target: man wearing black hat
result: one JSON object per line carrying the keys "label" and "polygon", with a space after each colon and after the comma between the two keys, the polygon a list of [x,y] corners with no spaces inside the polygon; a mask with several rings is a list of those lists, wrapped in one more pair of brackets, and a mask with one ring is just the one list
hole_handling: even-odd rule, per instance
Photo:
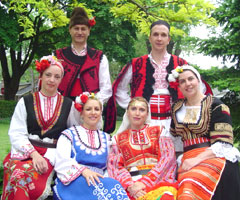
{"label": "man wearing black hat", "polygon": [[110,77],[109,70],[109,66],[107,58],[102,51],[91,48],[87,45],[87,40],[90,34],[91,27],[96,23],[94,18],[89,19],[86,12],[83,8],[77,7],[73,10],[71,16],[69,26],[69,32],[71,36],[72,40],[71,46],[56,50],[55,53],[58,59],[62,60],[62,64],[64,68],[64,76],[62,81],[59,87],[59,91],[65,96],[71,97],[73,99],[80,94],[85,91],[91,92],[95,93],[102,103],[106,102],[112,94]]}

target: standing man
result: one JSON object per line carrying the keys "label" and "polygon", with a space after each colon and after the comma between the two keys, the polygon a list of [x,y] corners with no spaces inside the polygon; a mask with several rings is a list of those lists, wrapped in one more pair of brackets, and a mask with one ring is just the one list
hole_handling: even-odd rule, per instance
{"label": "standing man", "polygon": [[[125,66],[124,67],[113,84],[113,96],[109,99],[105,119],[105,132],[113,132],[115,128],[116,112],[116,101],[121,107],[126,109],[131,98],[137,96],[141,96],[150,102],[151,117],[153,125],[164,125],[167,131],[169,131],[171,119],[171,105],[173,101],[183,97],[177,86],[173,84],[169,84],[168,77],[172,70],[187,63],[184,59],[179,58],[178,56],[169,54],[167,51],[167,46],[170,41],[170,25],[165,21],[159,20],[151,24],[149,40],[152,46],[152,50],[149,55],[145,55],[134,59]],[[131,89],[131,95],[128,94],[128,87],[130,83]]]}
{"label": "standing man", "polygon": [[69,26],[69,32],[71,36],[72,40],[71,46],[56,50],[55,54],[59,60],[62,60],[62,64],[64,68],[64,76],[62,81],[59,87],[59,91],[65,96],[71,97],[73,99],[80,94],[85,91],[96,93],[98,100],[99,98],[103,104],[109,99],[112,94],[111,82],[110,77],[109,70],[109,66],[107,58],[102,51],[91,48],[87,45],[87,40],[90,34],[91,27],[95,25],[95,19],[89,19],[87,14],[85,10],[80,7],[76,7],[73,11],[71,15]]}

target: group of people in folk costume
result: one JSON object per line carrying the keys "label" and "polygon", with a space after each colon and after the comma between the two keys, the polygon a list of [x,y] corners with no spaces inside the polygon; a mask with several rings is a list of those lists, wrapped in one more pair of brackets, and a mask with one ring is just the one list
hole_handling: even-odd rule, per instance
{"label": "group of people in folk costume", "polygon": [[[192,199],[207,200],[236,200],[240,199],[240,178],[238,162],[240,158],[240,153],[233,145],[233,132],[229,108],[217,98],[213,97],[209,86],[201,77],[198,71],[183,59],[167,52],[167,46],[170,41],[170,25],[165,21],[159,20],[151,24],[149,38],[152,48],[150,54],[133,59],[123,67],[116,80],[111,86],[108,60],[102,51],[89,47],[87,42],[91,29],[96,23],[94,18],[90,19],[83,8],[78,7],[73,10],[70,20],[69,30],[72,40],[71,46],[56,50],[53,55],[42,57],[40,61],[36,61],[36,69],[39,73],[39,91],[21,98],[17,104],[12,117],[8,134],[11,142],[11,151],[3,161],[4,171],[2,200],[23,200],[46,199],[52,191],[53,199],[98,199],[177,200],[188,200]],[[119,128],[111,138],[110,134],[115,130],[117,112],[116,102],[126,110]],[[104,123],[104,130],[102,116],[105,102]],[[129,85],[131,85],[129,96]]]}

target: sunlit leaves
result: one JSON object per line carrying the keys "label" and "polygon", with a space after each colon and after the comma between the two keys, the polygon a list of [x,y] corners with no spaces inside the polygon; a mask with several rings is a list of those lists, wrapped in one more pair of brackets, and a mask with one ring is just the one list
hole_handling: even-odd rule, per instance
{"label": "sunlit leaves", "polygon": [[[211,25],[216,25],[216,21],[209,16],[214,9],[214,6],[210,3],[204,0],[143,0],[104,0],[102,1],[110,3],[113,5],[111,10],[116,17],[121,16],[128,20],[132,23],[138,27],[139,31],[147,35],[149,34],[149,27],[152,22],[158,19],[163,19],[167,21],[172,24],[177,23],[181,23],[182,27],[188,25],[196,25],[200,23],[203,23]],[[172,28],[171,34],[176,35],[183,35],[184,30],[179,27]]]}
{"label": "sunlit leaves", "polygon": [[[9,6],[9,12],[14,11],[18,18],[18,22],[19,24],[23,29],[24,30],[20,33],[26,37],[30,37],[36,34],[36,25],[37,21],[42,21],[43,24],[47,27],[52,28],[64,26],[69,23],[69,19],[67,18],[67,14],[65,8],[60,4],[56,1],[48,0],[20,0],[22,1],[16,0],[11,0]],[[85,3],[79,3],[75,1],[68,5],[68,9],[72,7],[72,9],[77,6],[84,7],[85,7]],[[86,8],[87,14],[88,12],[89,17],[92,17],[92,14],[93,10],[89,9]]]}

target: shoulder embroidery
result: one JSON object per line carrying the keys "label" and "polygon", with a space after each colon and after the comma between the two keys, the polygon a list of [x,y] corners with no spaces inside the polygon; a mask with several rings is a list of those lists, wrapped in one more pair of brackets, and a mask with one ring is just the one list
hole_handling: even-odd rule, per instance
{"label": "shoulder embroidery", "polygon": [[226,123],[215,123],[215,130],[218,131],[223,131],[232,132],[232,126],[230,124]]}
{"label": "shoulder embroidery", "polygon": [[222,112],[228,114],[226,115],[230,115],[230,111],[228,106],[224,104],[221,104]]}

